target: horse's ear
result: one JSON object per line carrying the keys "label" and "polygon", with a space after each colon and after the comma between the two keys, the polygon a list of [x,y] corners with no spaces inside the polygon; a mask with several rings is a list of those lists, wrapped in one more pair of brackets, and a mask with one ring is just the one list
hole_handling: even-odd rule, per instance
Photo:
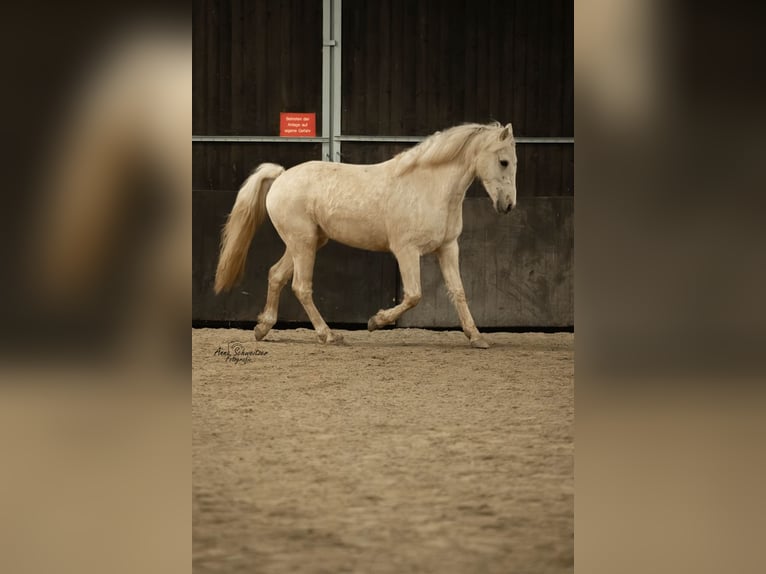
{"label": "horse's ear", "polygon": [[501,140],[505,140],[506,139],[513,134],[512,130],[512,126],[509,122],[502,130],[499,135],[499,139]]}

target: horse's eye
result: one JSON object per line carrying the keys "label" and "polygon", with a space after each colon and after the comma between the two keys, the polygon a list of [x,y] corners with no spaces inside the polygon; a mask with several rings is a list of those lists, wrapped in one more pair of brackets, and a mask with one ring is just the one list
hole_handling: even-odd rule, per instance
{"label": "horse's eye", "polygon": [[500,165],[503,167],[507,167],[508,165],[508,161],[506,160],[500,160]]}

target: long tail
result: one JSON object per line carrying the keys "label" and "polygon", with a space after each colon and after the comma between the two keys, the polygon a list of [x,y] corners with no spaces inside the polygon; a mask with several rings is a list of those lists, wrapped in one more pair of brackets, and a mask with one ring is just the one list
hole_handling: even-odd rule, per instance
{"label": "long tail", "polygon": [[220,255],[216,273],[214,290],[217,294],[229,289],[241,279],[249,247],[256,230],[266,216],[266,196],[274,180],[284,172],[284,168],[276,164],[266,163],[259,165],[240,188],[233,208],[223,229]]}

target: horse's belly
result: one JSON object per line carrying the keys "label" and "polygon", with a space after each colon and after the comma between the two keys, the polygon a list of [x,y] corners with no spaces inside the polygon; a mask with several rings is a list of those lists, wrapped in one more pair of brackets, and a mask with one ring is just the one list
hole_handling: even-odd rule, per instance
{"label": "horse's belly", "polygon": [[351,184],[333,186],[317,190],[313,211],[316,222],[328,237],[334,240],[356,248],[379,251],[387,250],[389,245],[380,193],[374,186],[351,180]]}
{"label": "horse's belly", "polygon": [[388,239],[382,221],[371,221],[367,218],[356,217],[352,214],[335,213],[330,217],[319,217],[317,223],[326,235],[333,240],[357,248],[375,251],[385,251],[389,249]]}

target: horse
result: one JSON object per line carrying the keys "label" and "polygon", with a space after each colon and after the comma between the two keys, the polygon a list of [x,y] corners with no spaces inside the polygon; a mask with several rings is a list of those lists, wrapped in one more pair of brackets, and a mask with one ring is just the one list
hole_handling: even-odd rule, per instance
{"label": "horse", "polygon": [[462,204],[468,188],[474,179],[479,178],[497,213],[508,213],[516,206],[516,177],[517,161],[512,125],[490,124],[463,124],[433,134],[417,145],[382,163],[362,165],[309,161],[286,170],[277,164],[263,163],[256,168],[241,187],[222,231],[221,246],[214,287],[216,294],[229,289],[241,279],[249,247],[255,232],[267,213],[286,247],[284,254],[269,270],[266,304],[254,329],[256,340],[262,340],[276,322],[280,293],[292,275],[292,290],[305,310],[321,343],[343,343],[342,335],[331,331],[314,304],[312,293],[312,278],[316,252],[331,239],[356,248],[393,253],[398,264],[403,286],[403,300],[394,307],[380,310],[368,320],[368,330],[373,331],[398,320],[403,313],[417,305],[421,298],[420,256],[435,252],[451,300],[459,316],[462,328],[472,347],[486,349],[490,345],[476,327],[468,306],[459,270],[458,238],[462,231]]}

